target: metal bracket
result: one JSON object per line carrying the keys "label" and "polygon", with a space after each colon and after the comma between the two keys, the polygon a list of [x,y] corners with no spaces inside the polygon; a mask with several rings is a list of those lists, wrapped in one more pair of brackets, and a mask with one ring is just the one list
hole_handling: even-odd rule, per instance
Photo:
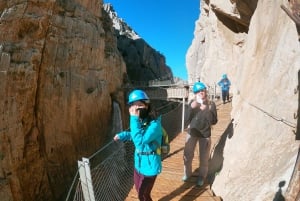
{"label": "metal bracket", "polygon": [[294,113],[294,119],[297,119],[299,115],[298,112],[296,113]]}
{"label": "metal bracket", "polygon": [[291,19],[295,22],[297,26],[300,26],[300,3],[295,0],[290,0],[291,10],[291,11],[286,7],[283,5],[281,5],[281,7]]}

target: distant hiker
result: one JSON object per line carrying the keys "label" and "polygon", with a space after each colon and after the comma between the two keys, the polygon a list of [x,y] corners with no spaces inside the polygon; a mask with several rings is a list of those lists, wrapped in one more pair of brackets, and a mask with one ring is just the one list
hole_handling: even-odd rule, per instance
{"label": "distant hiker", "polygon": [[128,105],[129,103],[130,123],[130,131],[123,131],[114,136],[115,141],[122,140],[120,141],[132,140],[135,147],[134,160],[134,182],[138,197],[140,201],[152,201],[151,195],[150,195],[155,182],[157,175],[162,171],[161,155],[156,152],[157,148],[161,143],[162,135],[161,116],[158,116],[154,110],[151,106],[149,98],[145,92],[141,90],[134,90],[129,94],[129,98]]}
{"label": "distant hiker", "polygon": [[226,99],[229,102],[230,101],[229,96],[229,92],[231,84],[230,80],[228,79],[227,74],[223,74],[222,77],[222,78],[218,83],[219,86],[221,87],[222,95],[223,104],[225,104]]}
{"label": "distant hiker", "polygon": [[197,142],[199,143],[199,148],[200,162],[199,173],[197,182],[197,186],[202,186],[206,179],[208,171],[208,162],[210,154],[211,140],[211,126],[218,122],[217,115],[216,106],[214,102],[209,100],[207,94],[207,89],[205,84],[201,82],[196,82],[193,86],[193,92],[195,97],[189,105],[188,111],[189,115],[187,120],[189,125],[185,144],[183,157],[184,163],[184,174],[182,179],[185,183],[192,174],[192,162],[194,155],[194,153]]}

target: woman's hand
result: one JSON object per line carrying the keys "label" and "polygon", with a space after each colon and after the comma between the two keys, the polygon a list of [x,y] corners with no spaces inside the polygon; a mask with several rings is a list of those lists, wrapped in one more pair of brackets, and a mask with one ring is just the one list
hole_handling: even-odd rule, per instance
{"label": "woman's hand", "polygon": [[202,104],[198,103],[195,99],[191,104],[191,106],[193,109],[196,108],[201,108],[199,109],[203,110],[208,106],[203,103]]}
{"label": "woman's hand", "polygon": [[113,139],[115,140],[113,141],[117,141],[120,140],[119,136],[117,135],[115,135]]}
{"label": "woman's hand", "polygon": [[135,105],[131,105],[133,106],[130,106],[129,111],[130,115],[135,116],[139,116],[139,109],[138,111],[139,106]]}
{"label": "woman's hand", "polygon": [[201,110],[205,110],[205,109],[207,106],[208,105],[202,104],[201,103],[200,108]]}
{"label": "woman's hand", "polygon": [[193,109],[199,107],[200,104],[196,101],[194,101],[196,100],[192,101],[191,105],[191,109],[192,107]]}

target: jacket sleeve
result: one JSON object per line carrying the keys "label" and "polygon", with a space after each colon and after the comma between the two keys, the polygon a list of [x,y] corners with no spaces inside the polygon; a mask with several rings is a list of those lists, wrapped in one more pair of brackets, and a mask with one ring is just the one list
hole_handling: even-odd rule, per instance
{"label": "jacket sleeve", "polygon": [[162,135],[161,118],[162,117],[160,117],[156,119],[151,121],[149,125],[145,131],[143,141],[143,143],[147,143],[145,144],[152,142],[157,139]]}
{"label": "jacket sleeve", "polygon": [[144,130],[143,132],[141,121],[140,123],[139,118],[140,117],[136,116],[131,115],[130,118],[130,123],[131,137],[136,147],[140,148],[142,146],[143,134]]}
{"label": "jacket sleeve", "polygon": [[222,85],[222,80],[221,80],[217,83],[218,85],[219,86],[221,87]]}
{"label": "jacket sleeve", "polygon": [[146,150],[143,148],[148,147],[145,149],[148,149],[151,145],[154,140],[161,139],[162,134],[161,123],[161,117],[158,118],[154,120],[152,120],[146,128],[147,129],[142,128],[142,124],[139,120],[139,117],[135,116],[130,116],[130,121],[131,137],[135,146],[137,150]]}
{"label": "jacket sleeve", "polygon": [[192,100],[189,104],[187,111],[187,121],[186,119],[184,127],[187,127],[191,122],[193,118],[199,110],[197,109],[193,109],[191,106]]}
{"label": "jacket sleeve", "polygon": [[211,124],[214,125],[218,122],[218,119],[216,106],[215,102],[212,101],[209,107],[209,108],[211,115]]}
{"label": "jacket sleeve", "polygon": [[117,134],[118,136],[121,141],[131,140],[131,136],[130,131],[123,131]]}

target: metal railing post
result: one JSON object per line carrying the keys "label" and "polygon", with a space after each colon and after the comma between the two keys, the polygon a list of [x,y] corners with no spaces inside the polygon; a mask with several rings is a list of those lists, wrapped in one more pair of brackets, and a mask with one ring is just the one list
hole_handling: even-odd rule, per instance
{"label": "metal railing post", "polygon": [[216,90],[217,86],[215,82],[214,84],[214,101],[216,98]]}
{"label": "metal railing post", "polygon": [[91,173],[89,163],[89,159],[85,158],[82,158],[82,161],[78,161],[78,165],[80,177],[82,190],[84,199],[84,201],[95,201],[95,197],[94,194],[92,181],[91,177]]}
{"label": "metal railing post", "polygon": [[182,111],[182,127],[181,132],[185,131],[184,130],[184,121],[185,119],[184,118],[185,114],[184,116],[185,112],[185,97],[183,97],[183,104],[182,108],[183,106]]}

